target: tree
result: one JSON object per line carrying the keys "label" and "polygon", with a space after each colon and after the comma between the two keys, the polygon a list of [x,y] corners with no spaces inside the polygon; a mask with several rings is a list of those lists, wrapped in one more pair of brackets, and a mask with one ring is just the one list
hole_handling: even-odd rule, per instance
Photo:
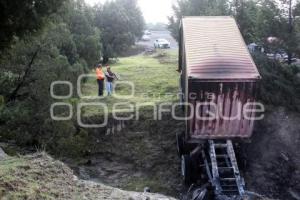
{"label": "tree", "polygon": [[[291,64],[291,60],[292,54],[299,52],[298,47],[299,40],[300,38],[298,37],[299,33],[297,29],[299,21],[297,23],[296,16],[297,10],[299,3],[293,6],[290,1],[276,2],[270,0],[266,0],[261,3],[258,11],[257,18],[256,31],[258,36],[258,40],[263,43],[265,47],[271,50],[276,52],[280,50],[284,50],[288,55],[288,63]],[[276,38],[275,42],[270,43],[266,38],[272,37]]]}
{"label": "tree", "polygon": [[[291,63],[292,55],[300,52],[299,46],[300,38],[299,30],[300,31],[299,21],[297,17],[300,13],[300,1],[287,0],[276,1],[270,0],[236,0],[232,1],[228,0],[215,0],[211,1],[203,0],[178,0],[176,5],[173,6],[174,16],[169,17],[169,25],[168,27],[174,38],[178,40],[179,35],[179,25],[180,21],[183,16],[198,16],[221,15],[234,15],[244,39],[248,43],[255,42],[263,45],[268,50],[274,52],[285,51],[288,55],[288,63]],[[275,39],[270,43],[267,39],[271,37]]]}
{"label": "tree", "polygon": [[94,67],[95,63],[100,61],[101,47],[101,43],[100,30],[94,25],[95,9],[88,6],[81,0],[76,0],[78,1],[70,2],[64,9],[69,10],[64,21],[68,24],[68,28],[69,28],[72,35],[73,40],[76,46],[77,52],[80,58],[84,59],[89,67]]}
{"label": "tree", "polygon": [[118,56],[121,52],[126,51],[128,47],[135,44],[135,41],[142,36],[143,31],[144,27],[144,20],[142,14],[140,10],[137,6],[137,0],[124,0],[126,1],[118,0],[115,1],[111,1],[107,2],[102,6],[98,6],[97,10],[95,22],[97,27],[101,30],[102,52],[103,59],[103,63],[108,63],[109,58],[113,58]]}
{"label": "tree", "polygon": [[[61,149],[70,144],[68,141],[74,141],[72,148],[77,142],[85,142],[80,138],[85,136],[84,131],[75,125],[74,121],[60,122],[54,123],[51,119],[49,113],[51,104],[56,100],[51,97],[49,90],[51,83],[58,80],[66,80],[76,85],[78,76],[86,72],[87,63],[93,60],[99,59],[100,34],[98,29],[94,26],[92,18],[85,10],[92,10],[92,8],[86,7],[82,1],[69,1],[60,8],[47,19],[47,24],[41,29],[34,34],[25,34],[21,37],[15,37],[11,47],[2,53],[0,61],[0,98],[1,102],[0,113],[0,124],[1,140],[8,139],[14,139],[18,144],[43,146],[52,152],[59,153]],[[58,87],[55,90],[56,94],[64,95],[68,93],[68,87]],[[58,112],[63,114],[69,112],[61,108],[56,108]],[[71,152],[83,153],[77,151],[73,148]],[[78,144],[83,148],[85,145]],[[72,99],[64,101],[72,101]],[[82,5],[81,9],[78,8]]]}
{"label": "tree", "polygon": [[246,43],[249,44],[249,43],[257,41],[258,39],[257,31],[260,31],[256,29],[256,24],[258,19],[257,17],[259,10],[258,3],[257,1],[253,1],[235,0],[232,5],[232,11],[237,22],[240,30]]}
{"label": "tree", "polygon": [[227,0],[177,0],[177,5],[173,5],[174,16],[169,17],[169,24],[168,28],[170,31],[173,37],[178,41],[179,37],[179,28],[180,20],[181,20],[183,16],[217,16],[228,15],[231,13],[229,1]]}
{"label": "tree", "polygon": [[31,32],[37,32],[38,29],[41,28],[44,23],[49,15],[56,12],[59,7],[64,3],[64,0],[38,0],[40,1],[30,0],[17,1],[9,0],[0,0],[0,11],[1,9],[0,18],[0,51],[1,51],[10,47],[12,41],[15,36],[22,37],[27,34]]}
{"label": "tree", "polygon": [[[281,30],[287,30],[287,34],[282,34],[282,38],[284,46],[283,48],[287,51],[288,57],[288,64],[292,64],[292,57],[295,52],[300,51],[296,48],[298,48],[298,43],[300,42],[300,38],[298,37],[297,30],[297,25],[296,17],[299,12],[300,2],[298,2],[294,5],[293,0],[284,1],[282,0],[281,4],[286,6],[282,6],[281,10],[281,14],[283,19],[283,25],[284,29]],[[282,32],[282,31],[279,33],[283,33],[286,31]]]}
{"label": "tree", "polygon": [[140,38],[142,37],[144,32],[145,22],[141,11],[139,7],[138,8],[137,0],[116,0],[117,5],[118,4],[125,9],[126,14],[130,22],[128,25],[128,27],[129,31],[133,33],[136,38]]}

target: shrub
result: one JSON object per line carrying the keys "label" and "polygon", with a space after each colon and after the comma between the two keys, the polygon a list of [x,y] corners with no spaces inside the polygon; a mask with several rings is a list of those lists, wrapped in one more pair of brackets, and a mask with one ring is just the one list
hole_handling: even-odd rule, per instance
{"label": "shrub", "polygon": [[289,65],[283,64],[277,61],[269,59],[265,56],[260,54],[253,57],[257,66],[262,77],[262,79],[260,82],[258,92],[258,97],[263,103],[278,106],[282,106],[299,111],[300,109],[300,70],[299,66],[293,65]]}

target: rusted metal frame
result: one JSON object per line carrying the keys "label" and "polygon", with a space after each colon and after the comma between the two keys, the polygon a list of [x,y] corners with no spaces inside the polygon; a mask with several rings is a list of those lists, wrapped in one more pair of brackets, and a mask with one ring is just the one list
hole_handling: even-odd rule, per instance
{"label": "rusted metal frame", "polygon": [[[209,138],[205,137],[198,136],[197,138],[196,136],[186,141],[187,143],[192,144],[204,143],[203,141]],[[237,137],[232,137],[230,138],[232,142],[233,141],[239,142],[242,141],[247,141],[250,139],[246,136],[242,137],[243,136],[235,136]],[[208,139],[219,139],[217,140],[222,139],[229,139],[227,138],[231,136],[226,135],[225,136],[221,136],[217,137],[213,136]]]}
{"label": "rusted metal frame", "polygon": [[232,166],[234,171],[234,175],[236,180],[236,182],[239,192],[239,193],[242,197],[245,193],[245,192],[242,179],[240,175],[240,174],[237,163],[234,150],[233,147],[232,142],[231,140],[227,140],[227,152],[229,156],[231,163]]}
{"label": "rusted metal frame", "polygon": [[[185,99],[184,100],[185,102],[189,102],[189,82],[190,82],[186,75],[187,73],[187,62],[185,52],[185,45],[182,46],[184,54],[183,61],[184,70],[182,71],[184,74],[184,95]],[[190,122],[187,120],[185,120],[185,137],[187,141],[190,137],[190,128],[188,123]],[[186,117],[188,113],[189,115],[188,109],[185,109],[185,115]],[[184,35],[183,37],[183,43],[184,41]]]}
{"label": "rusted metal frame", "polygon": [[222,193],[222,189],[220,183],[219,171],[218,170],[217,162],[215,149],[214,142],[213,140],[209,140],[209,150],[211,162],[212,177],[212,184],[215,188],[215,191],[214,191],[216,195],[220,195]]}
{"label": "rusted metal frame", "polygon": [[250,79],[202,79],[194,77],[189,77],[187,78],[195,83],[200,82],[221,82],[219,83],[226,82],[231,82],[235,83],[240,82],[256,82],[260,80],[261,79],[254,79],[256,78]]}
{"label": "rusted metal frame", "polygon": [[[247,99],[251,98],[250,102],[251,101],[255,98],[248,94],[250,91],[251,95],[254,91],[255,82],[239,82],[237,83],[233,82],[229,83],[232,84],[238,84],[238,91],[240,91],[238,98],[242,103],[244,102],[245,104],[246,98]],[[216,135],[213,133],[208,132],[207,134],[202,133],[199,135],[191,133],[192,138],[188,138],[190,139],[194,138],[195,139],[224,139],[227,137],[234,138],[235,136],[238,138],[245,138],[249,137],[249,134],[247,135],[240,134],[236,135],[229,134],[225,135]],[[240,123],[235,125],[241,127],[238,129],[243,129],[245,121],[244,122],[244,118]],[[216,95],[218,96],[217,90],[216,86],[217,82],[214,82],[213,87],[214,89],[211,91],[215,91]],[[196,91],[198,87],[200,87],[201,86],[201,82],[199,82],[200,86],[196,85],[193,88],[195,89],[190,89],[190,93],[192,91]],[[223,107],[222,112],[226,111],[225,110],[225,103],[223,102]],[[250,127],[247,128],[245,123],[247,130],[241,130],[243,131],[247,131],[248,133]],[[206,88],[205,83],[204,84],[201,88]],[[233,88],[233,86],[227,85],[229,88]],[[212,121],[214,127],[216,121]],[[233,98],[231,93],[228,97]],[[224,91],[222,92],[228,94],[226,93],[228,92]],[[227,97],[222,99],[224,101]],[[227,105],[231,108],[233,106]],[[230,108],[230,114],[231,112],[232,108],[231,110]],[[200,127],[201,125],[198,124]],[[195,125],[194,128],[195,130]]]}
{"label": "rusted metal frame", "polygon": [[204,151],[203,149],[201,153],[202,153],[202,158],[203,158],[206,170],[206,172],[208,176],[210,183],[213,184],[213,179],[212,174],[210,168],[209,161],[208,163],[206,155]]}
{"label": "rusted metal frame", "polygon": [[235,136],[229,135],[221,135],[219,136],[206,134],[202,134],[200,135],[193,135],[193,137],[188,140],[188,142],[195,143],[196,143],[200,140],[209,139],[228,139],[228,137],[233,140],[247,139],[250,137],[247,135],[239,135]]}
{"label": "rusted metal frame", "polygon": [[230,158],[229,160],[228,155],[226,155],[226,157],[224,159],[227,167],[233,167],[231,165]]}

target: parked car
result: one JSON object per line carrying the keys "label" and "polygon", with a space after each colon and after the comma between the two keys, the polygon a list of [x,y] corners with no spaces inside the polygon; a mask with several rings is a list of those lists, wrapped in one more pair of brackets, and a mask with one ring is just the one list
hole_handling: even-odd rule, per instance
{"label": "parked car", "polygon": [[250,53],[256,53],[261,52],[259,53],[264,53],[265,50],[264,50],[263,46],[259,45],[258,45],[255,43],[251,43],[248,45],[247,46]]}
{"label": "parked car", "polygon": [[152,39],[147,35],[142,35],[144,36],[140,39],[143,41],[150,41]]}
{"label": "parked car", "polygon": [[[288,62],[288,54],[283,50],[279,50],[275,53],[269,53],[265,54],[269,57],[268,58],[277,60],[281,62],[286,63]],[[293,63],[297,61],[297,58],[294,57],[294,54],[291,59],[292,64]]]}
{"label": "parked car", "polygon": [[170,48],[170,42],[165,39],[157,39],[156,41],[155,39],[154,46],[156,48],[163,48],[161,49],[166,48],[164,49],[169,48]]}
{"label": "parked car", "polygon": [[[282,61],[284,63],[288,63],[288,56],[285,56]],[[293,57],[291,59],[291,63],[296,63],[297,62],[297,58]]]}
{"label": "parked car", "polygon": [[279,53],[268,53],[266,54],[269,59],[281,60],[283,57],[284,56]]}
{"label": "parked car", "polygon": [[152,34],[149,30],[145,30],[144,33],[146,35],[151,35]]}

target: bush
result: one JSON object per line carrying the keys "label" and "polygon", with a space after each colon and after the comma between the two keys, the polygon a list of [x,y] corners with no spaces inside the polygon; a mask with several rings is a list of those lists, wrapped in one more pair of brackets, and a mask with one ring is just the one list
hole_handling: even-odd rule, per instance
{"label": "bush", "polygon": [[259,54],[254,56],[254,59],[257,66],[262,77],[262,79],[260,82],[258,92],[258,97],[263,103],[278,106],[282,106],[299,111],[300,109],[300,70],[299,66],[293,65],[288,65],[280,63],[277,61],[268,59],[266,56]]}

